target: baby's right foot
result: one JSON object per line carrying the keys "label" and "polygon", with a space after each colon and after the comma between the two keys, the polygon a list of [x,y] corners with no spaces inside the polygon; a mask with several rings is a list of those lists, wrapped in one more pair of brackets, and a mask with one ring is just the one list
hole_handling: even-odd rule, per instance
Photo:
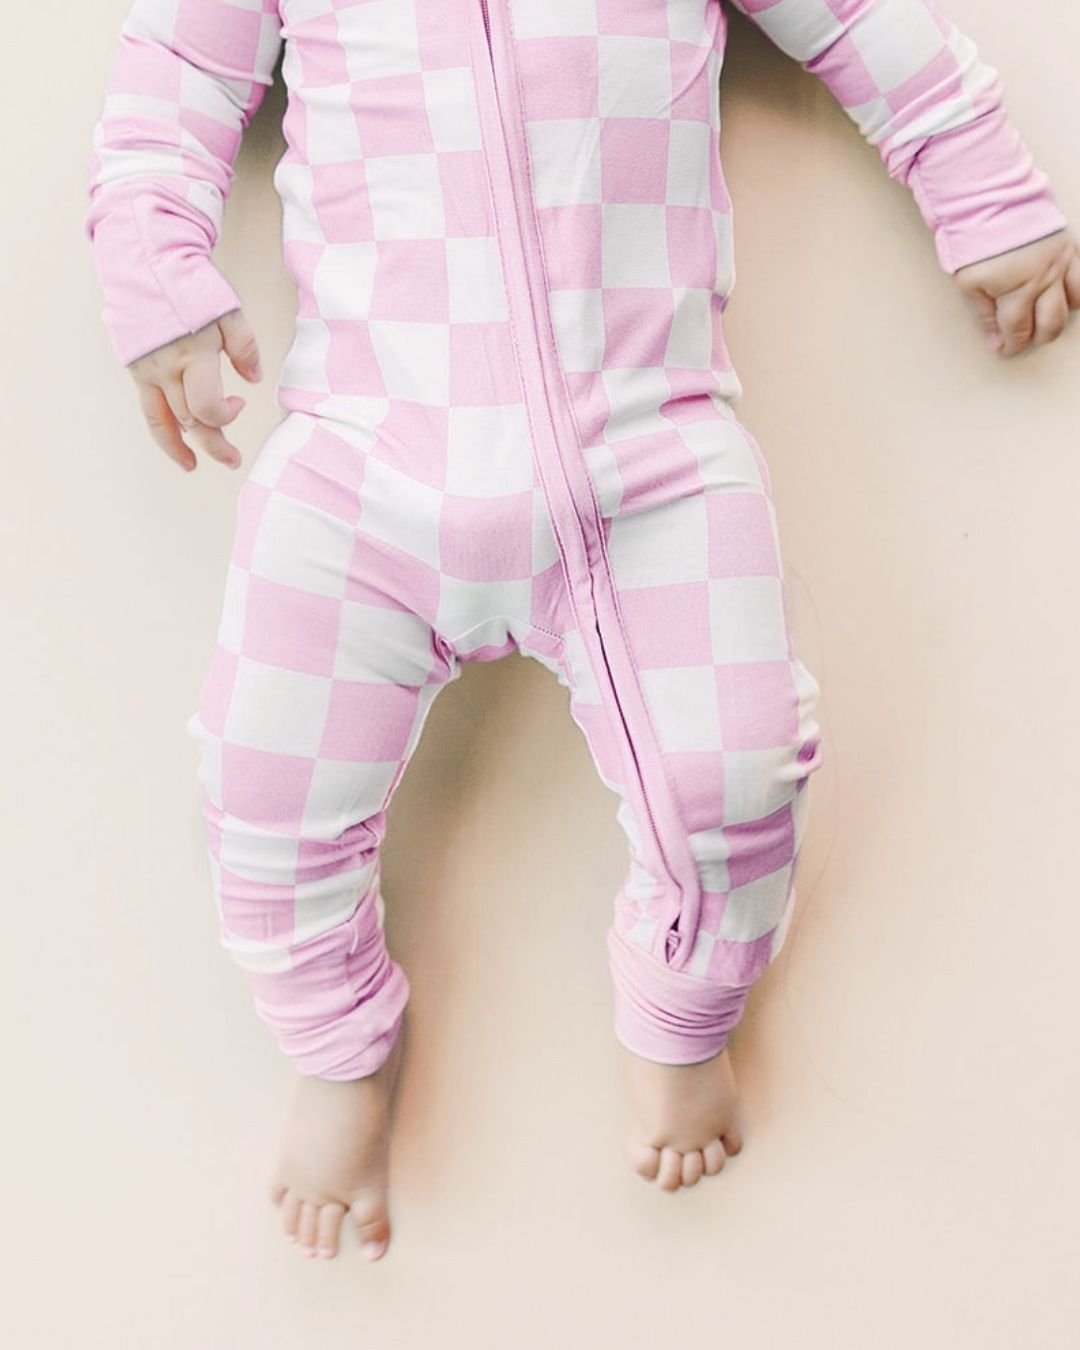
{"label": "baby's right foot", "polygon": [[740,1152],[744,1144],[737,1118],[737,1089],[730,1055],[727,1047],[706,1061],[683,1065],[653,1062],[619,1046],[633,1102],[633,1118],[626,1141],[633,1169],[645,1179],[657,1182],[661,1190],[670,1191],[697,1184],[702,1175],[715,1175],[723,1169],[728,1156]]}
{"label": "baby's right foot", "polygon": [[284,1137],[281,1158],[269,1190],[271,1201],[281,1209],[286,1238],[297,1242],[306,1256],[332,1257],[336,1254],[342,1218],[350,1212],[364,1256],[375,1261],[383,1255],[389,1242],[388,1179],[391,1109],[403,1048],[404,1018],[387,1060],[373,1074],[351,1081],[335,1081],[304,1075],[298,1081]]}

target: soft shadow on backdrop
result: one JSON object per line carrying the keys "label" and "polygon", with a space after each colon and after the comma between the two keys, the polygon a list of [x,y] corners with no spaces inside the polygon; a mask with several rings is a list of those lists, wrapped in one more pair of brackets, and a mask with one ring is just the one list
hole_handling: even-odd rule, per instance
{"label": "soft shadow on backdrop", "polygon": [[[747,1146],[721,1176],[671,1196],[630,1175],[602,937],[625,857],[614,809],[552,675],[522,658],[471,668],[441,696],[392,809],[384,868],[390,941],[413,981],[413,1027],[393,1159],[394,1248],[371,1268],[349,1240],[335,1263],[306,1263],[286,1242],[264,1192],[292,1079],[216,937],[192,757],[183,729],[211,650],[238,486],[278,414],[271,394],[294,314],[270,175],[281,150],[282,88],[271,91],[245,142],[218,255],[259,335],[268,377],[252,388],[226,369],[226,388],[250,399],[233,429],[246,463],[238,475],[207,459],[186,478],[149,439],[127,374],[110,356],[81,218],[88,140],[126,0],[73,8],[53,0],[9,15],[7,97],[9,210],[4,213],[6,480],[4,547],[7,720],[6,825],[7,1321],[19,1346],[244,1347],[639,1347],[707,1337],[743,1348],[1067,1347],[1077,1322],[1078,1109],[1075,865],[1080,664],[1076,628],[1080,331],[1010,363],[989,354],[914,205],[819,83],[733,14],[723,87],[723,154],[734,206],[738,276],[726,331],[746,391],[738,410],[769,458],[800,654],[821,681],[827,764],[817,777],[794,928],[733,1039]],[[1080,221],[1074,82],[1080,13],[1048,1],[948,0],[948,10],[1005,78],[1010,110],[1074,222]]]}

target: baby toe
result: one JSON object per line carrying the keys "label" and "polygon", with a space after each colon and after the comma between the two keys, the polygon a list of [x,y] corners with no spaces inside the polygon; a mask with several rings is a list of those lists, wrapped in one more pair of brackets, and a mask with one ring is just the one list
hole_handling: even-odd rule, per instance
{"label": "baby toe", "polygon": [[300,1248],[304,1255],[309,1257],[314,1256],[319,1212],[319,1206],[313,1202],[305,1200],[302,1204],[298,1230],[298,1240]]}
{"label": "baby toe", "polygon": [[290,1189],[286,1193],[281,1205],[282,1223],[284,1235],[290,1241],[297,1242],[302,1203],[301,1199],[295,1191]]}
{"label": "baby toe", "polygon": [[628,1145],[628,1153],[633,1171],[638,1175],[648,1180],[655,1180],[659,1169],[660,1154],[658,1149],[653,1146],[635,1143]]}
{"label": "baby toe", "polygon": [[707,1175],[715,1175],[721,1171],[726,1161],[726,1156],[723,1144],[719,1138],[714,1138],[702,1151],[704,1170]]}
{"label": "baby toe", "polygon": [[337,1254],[341,1223],[345,1212],[345,1206],[338,1202],[331,1202],[321,1206],[318,1217],[316,1235],[318,1256],[325,1258],[331,1258]]}
{"label": "baby toe", "polygon": [[682,1185],[687,1186],[693,1186],[699,1181],[704,1172],[704,1162],[701,1150],[692,1150],[683,1155],[682,1168]]}
{"label": "baby toe", "polygon": [[381,1189],[368,1189],[355,1195],[349,1209],[361,1247],[361,1253],[366,1259],[377,1260],[383,1255],[389,1243],[390,1231],[386,1192]]}
{"label": "baby toe", "polygon": [[679,1189],[682,1184],[682,1175],[683,1157],[681,1153],[672,1147],[664,1147],[660,1153],[660,1161],[657,1182],[661,1189],[671,1191]]}

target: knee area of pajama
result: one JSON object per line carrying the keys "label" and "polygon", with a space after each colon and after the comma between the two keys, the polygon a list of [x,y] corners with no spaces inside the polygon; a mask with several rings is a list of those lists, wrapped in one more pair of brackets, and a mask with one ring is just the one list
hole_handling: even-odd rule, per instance
{"label": "knee area of pajama", "polygon": [[206,827],[213,887],[219,913],[221,942],[244,967],[259,974],[296,969],[306,963],[350,964],[349,975],[359,977],[368,952],[382,947],[379,852],[386,828],[385,784],[370,793],[370,803],[359,803],[349,765],[272,755],[225,743],[196,712],[186,726],[199,745],[199,776],[204,790],[202,813]]}
{"label": "knee area of pajama", "polygon": [[772,819],[785,816],[823,760],[820,738],[816,735],[810,740],[789,741],[776,745],[742,749],[729,747],[719,751],[691,751],[667,755],[673,784],[688,832],[697,833],[725,827],[765,825]]}
{"label": "knee area of pajama", "polygon": [[[821,729],[815,715],[821,686],[798,657],[787,659],[717,666],[707,691],[693,668],[667,672],[642,671],[643,683],[666,768],[687,829],[695,831],[766,819],[788,806],[822,762]],[[679,682],[673,676],[684,676],[686,702],[675,696]]]}

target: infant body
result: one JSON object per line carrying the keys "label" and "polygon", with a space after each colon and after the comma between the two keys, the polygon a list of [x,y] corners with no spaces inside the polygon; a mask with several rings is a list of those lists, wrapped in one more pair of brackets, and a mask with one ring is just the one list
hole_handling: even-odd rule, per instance
{"label": "infant body", "polygon": [[[791,919],[810,777],[823,762],[815,680],[793,646],[768,464],[734,409],[742,390],[724,340],[722,315],[734,282],[732,212],[720,161],[719,87],[729,10],[711,0],[136,0],[125,26],[95,140],[88,218],[116,357],[128,365],[237,311],[241,298],[211,262],[239,141],[283,53],[286,149],[275,169],[286,265],[298,291],[296,331],[276,384],[282,414],[242,486],[216,644],[189,728],[197,746],[221,939],[249,978],[259,1012],[314,1093],[379,1084],[395,1065],[409,982],[386,948],[378,859],[388,808],[436,696],[469,662],[521,651],[560,679],[627,836],[628,864],[607,935],[617,1039],[642,1071],[700,1068],[709,1086],[685,1120],[686,1078],[638,1078],[649,1137],[635,1140],[644,1174],[692,1182],[740,1147],[724,1051],[752,986],[780,950]],[[930,0],[740,0],[736,7],[828,84],[894,176],[912,187],[947,271],[1048,236],[1065,225],[1048,185],[1004,114],[998,77]],[[290,1199],[292,1232],[331,1234],[342,1185],[288,1183],[283,1175],[274,1198]],[[384,1190],[356,1183],[360,1231],[386,1243]],[[377,1130],[355,1177],[383,1167]]]}

